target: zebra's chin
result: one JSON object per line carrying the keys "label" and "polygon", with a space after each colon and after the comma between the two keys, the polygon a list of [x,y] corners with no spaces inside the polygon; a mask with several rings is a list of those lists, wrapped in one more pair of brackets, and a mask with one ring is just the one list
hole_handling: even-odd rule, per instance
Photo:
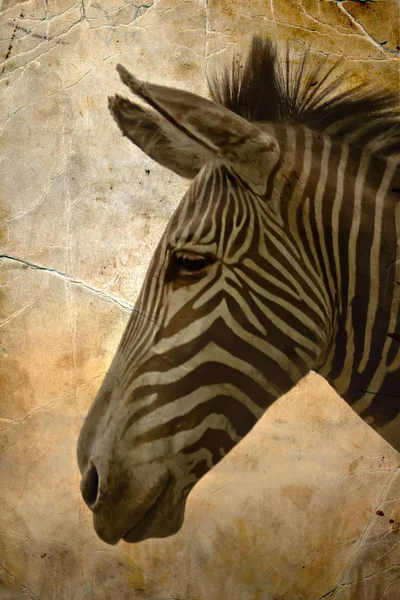
{"label": "zebra's chin", "polygon": [[[164,514],[158,502],[156,504],[148,512],[142,520],[131,528],[123,537],[123,541],[130,543],[138,543],[151,538],[162,538],[171,536],[177,533],[180,529],[183,523],[184,517],[184,510],[181,514],[175,513],[172,515]],[[160,509],[162,513],[157,513]]]}
{"label": "zebra's chin", "polygon": [[143,501],[137,505],[135,501],[135,496],[132,492],[135,486],[128,484],[125,494],[121,495],[105,504],[100,500],[98,506],[94,508],[93,517],[93,526],[99,538],[107,544],[114,545],[122,540],[128,543],[137,543],[150,538],[163,538],[176,534],[182,526],[184,519],[185,507],[187,494],[182,494],[178,483],[171,472],[165,472],[149,487],[147,492],[142,490]]}
{"label": "zebra's chin", "polygon": [[123,541],[130,543],[137,543],[150,538],[162,538],[171,536],[177,533],[182,526],[184,520],[185,506],[185,500],[178,502],[178,505],[173,503],[171,485],[167,484],[160,495],[140,520],[136,524],[131,527],[123,537]]}

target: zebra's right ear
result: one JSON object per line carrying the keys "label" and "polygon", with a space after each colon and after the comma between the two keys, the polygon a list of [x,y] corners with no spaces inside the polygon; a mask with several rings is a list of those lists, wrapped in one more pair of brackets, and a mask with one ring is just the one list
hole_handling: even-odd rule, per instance
{"label": "zebra's right ear", "polygon": [[[121,65],[116,66],[123,83],[137,96],[146,102],[157,115],[149,110],[139,109],[141,116],[133,118],[134,127],[127,126],[127,120],[122,122],[121,117],[125,111],[120,109],[124,102],[118,97],[113,101],[111,108],[124,133],[154,159],[178,173],[189,177],[207,162],[223,163],[248,186],[256,195],[263,196],[267,191],[268,175],[278,162],[280,155],[279,144],[273,136],[262,131],[249,121],[236,114],[225,107],[190,92],[140,81]],[[124,100],[126,106],[134,107],[135,112],[139,107]],[[152,135],[147,135],[150,127]]]}
{"label": "zebra's right ear", "polygon": [[212,151],[176,127],[156,111],[144,108],[120,96],[109,97],[109,108],[123,135],[127,137],[150,157],[163,166],[171,170],[180,176],[192,179],[196,176],[205,163],[211,161],[214,155]]}

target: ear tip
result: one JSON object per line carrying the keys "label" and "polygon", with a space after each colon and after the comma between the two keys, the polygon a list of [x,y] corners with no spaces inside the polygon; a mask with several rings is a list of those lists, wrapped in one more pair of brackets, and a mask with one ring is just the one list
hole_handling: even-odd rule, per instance
{"label": "ear tip", "polygon": [[123,111],[127,100],[119,95],[113,96],[108,96],[108,108],[113,118],[120,128],[120,119],[123,115]]}
{"label": "ear tip", "polygon": [[128,79],[130,75],[126,68],[122,65],[121,64],[117,64],[116,67],[116,69],[122,81],[126,84],[127,80]]}
{"label": "ear tip", "polygon": [[108,108],[113,115],[116,107],[118,103],[118,98],[115,94],[115,96],[109,96],[108,99]]}
{"label": "ear tip", "polygon": [[116,66],[116,69],[119,74],[121,79],[123,83],[132,89],[136,88],[140,85],[140,81],[133,75],[122,65],[119,62]]}

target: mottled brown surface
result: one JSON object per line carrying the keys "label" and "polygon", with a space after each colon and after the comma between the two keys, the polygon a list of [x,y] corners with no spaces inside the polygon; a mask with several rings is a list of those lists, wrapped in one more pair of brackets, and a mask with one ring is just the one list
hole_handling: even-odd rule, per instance
{"label": "mottled brown surface", "polygon": [[94,535],[89,512],[80,498],[75,449],[79,428],[117,346],[157,240],[187,184],[149,160],[121,137],[107,110],[107,95],[123,90],[114,66],[119,61],[139,77],[205,94],[205,74],[238,47],[245,48],[254,32],[267,34],[284,43],[290,39],[299,56],[307,46],[330,62],[342,56],[355,73],[349,84],[371,78],[395,88],[398,81],[398,3],[394,0],[370,3],[322,1],[157,0],[124,4],[123,0],[73,3],[69,0],[15,2],[5,0],[2,7],[0,53],[2,57],[1,91],[0,234],[1,253],[18,260],[0,259],[0,600],[85,600],[187,599],[194,600],[316,600],[322,597],[337,600],[397,600],[400,596],[399,538],[400,504],[399,455],[353,414],[324,381],[313,374],[271,408],[252,433],[195,488],[189,498],[184,528],[176,537],[133,545],[106,546]]}

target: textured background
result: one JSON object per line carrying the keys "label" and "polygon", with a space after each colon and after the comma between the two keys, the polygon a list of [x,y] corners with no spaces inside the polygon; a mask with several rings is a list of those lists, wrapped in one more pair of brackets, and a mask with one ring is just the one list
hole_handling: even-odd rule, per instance
{"label": "textured background", "polygon": [[398,84],[398,0],[369,2],[294,0],[98,0],[27,0],[2,0],[0,46],[1,149],[0,176],[0,600],[168,600],[398,600],[400,596],[400,456],[361,421],[319,376],[312,374],[270,409],[251,434],[196,486],[189,498],[183,530],[172,538],[129,545],[108,546],[95,537],[90,514],[80,498],[75,449],[80,426],[118,344],[154,248],[187,183],[153,163],[121,136],[107,110],[107,95],[123,90],[114,67],[118,61],[142,78],[206,94],[205,73],[236,48],[245,48],[255,31],[292,44],[299,55],[308,46],[331,62],[343,56],[355,73],[349,84],[369,78],[395,88]]}

